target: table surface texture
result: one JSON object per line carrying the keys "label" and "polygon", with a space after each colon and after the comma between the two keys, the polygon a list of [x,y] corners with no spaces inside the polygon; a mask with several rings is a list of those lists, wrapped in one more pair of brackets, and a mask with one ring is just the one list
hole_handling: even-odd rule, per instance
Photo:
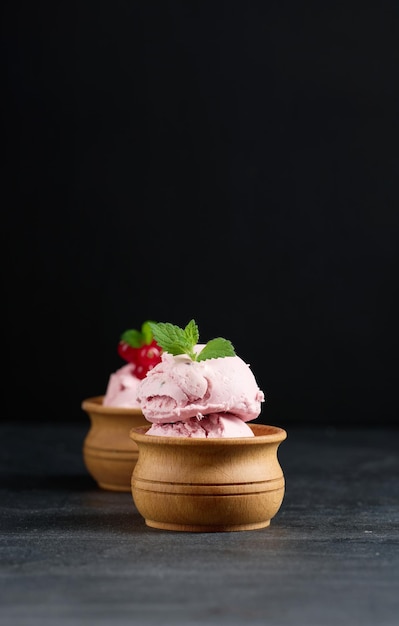
{"label": "table surface texture", "polygon": [[82,459],[82,444],[89,427],[83,423],[7,423],[0,424],[0,511],[0,626],[129,625],[150,626],[243,626],[399,626],[399,429],[371,429],[291,428],[279,449],[279,458],[287,486],[282,506],[268,528],[252,531],[217,533],[192,533],[164,531],[147,527],[134,505],[131,494],[101,490],[88,474]]}

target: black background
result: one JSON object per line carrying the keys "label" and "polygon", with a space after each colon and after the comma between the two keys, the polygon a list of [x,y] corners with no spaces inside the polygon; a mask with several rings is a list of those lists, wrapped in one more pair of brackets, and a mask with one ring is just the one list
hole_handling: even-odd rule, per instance
{"label": "black background", "polygon": [[193,317],[198,323],[202,343],[218,335],[232,340],[238,354],[250,364],[267,398],[260,421],[281,425],[369,426],[398,423],[398,222],[399,130],[398,126],[399,6],[397,2],[354,3],[128,1],[98,2],[6,2],[2,10],[4,136],[5,156],[2,221],[3,259],[3,419],[88,421],[80,406],[83,398],[104,393],[109,373],[123,364],[115,350],[121,333],[149,318],[184,325]]}

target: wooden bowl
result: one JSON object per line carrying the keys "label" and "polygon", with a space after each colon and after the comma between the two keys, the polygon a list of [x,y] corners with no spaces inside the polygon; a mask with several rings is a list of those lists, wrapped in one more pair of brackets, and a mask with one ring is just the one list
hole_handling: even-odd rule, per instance
{"label": "wooden bowl", "polygon": [[138,449],[136,443],[128,436],[131,428],[141,426],[149,426],[149,422],[144,417],[140,409],[134,408],[121,408],[102,406],[103,396],[89,398],[83,401],[81,407],[88,415],[92,424],[85,438],[83,445],[83,457],[87,470],[101,488],[108,490],[129,492],[131,488],[131,476],[138,457]]}
{"label": "wooden bowl", "polygon": [[258,424],[249,424],[255,436],[247,438],[204,439],[155,436],[145,434],[149,427],[133,427],[130,432],[130,437],[138,445],[139,457],[131,478],[131,487],[134,503],[148,526],[166,530],[198,532],[244,531],[267,527],[281,506],[285,490],[285,480],[277,456],[279,444],[288,437],[286,431],[278,427]]}

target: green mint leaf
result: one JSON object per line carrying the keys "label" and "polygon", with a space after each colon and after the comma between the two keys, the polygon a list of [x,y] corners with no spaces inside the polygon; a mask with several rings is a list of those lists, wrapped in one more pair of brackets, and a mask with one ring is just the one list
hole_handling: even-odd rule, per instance
{"label": "green mint leaf", "polygon": [[190,356],[193,354],[193,343],[187,339],[185,331],[179,327],[170,323],[158,322],[160,323],[149,322],[153,335],[158,345],[165,351],[175,356],[181,354],[186,354]]}
{"label": "green mint leaf", "polygon": [[185,335],[188,343],[189,343],[193,346],[194,346],[198,343],[199,339],[199,334],[198,327],[194,319],[192,319],[186,326],[184,330]]}
{"label": "green mint leaf", "polygon": [[150,324],[153,323],[152,320],[147,320],[142,324],[141,331],[143,343],[147,345],[151,344],[151,343],[153,339],[153,335]]}
{"label": "green mint leaf", "polygon": [[220,337],[210,340],[204,347],[198,355],[194,351],[195,345],[199,343],[199,334],[196,322],[192,319],[184,329],[170,323],[164,323],[148,322],[156,342],[164,351],[176,356],[182,354],[189,356],[194,361],[201,361],[214,358],[221,358],[235,355],[234,347],[230,341]]}
{"label": "green mint leaf", "polygon": [[231,342],[223,338],[216,338],[207,342],[207,343],[200,353],[197,354],[196,359],[197,361],[201,361],[214,358],[219,358],[231,356],[235,356],[235,351],[233,346]]}
{"label": "green mint leaf", "polygon": [[138,348],[142,346],[143,345],[142,336],[141,332],[135,329],[129,329],[131,330],[126,330],[121,336],[121,340],[130,346],[134,348]]}
{"label": "green mint leaf", "polygon": [[148,320],[143,323],[140,331],[136,329],[131,329],[127,330],[121,335],[120,339],[124,342],[130,346],[134,348],[139,348],[144,345],[148,345],[152,342],[153,338],[151,327],[152,321]]}

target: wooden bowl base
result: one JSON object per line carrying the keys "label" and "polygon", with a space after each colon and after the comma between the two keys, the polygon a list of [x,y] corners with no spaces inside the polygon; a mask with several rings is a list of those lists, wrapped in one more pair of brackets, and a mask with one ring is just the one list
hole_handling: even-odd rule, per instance
{"label": "wooden bowl base", "polygon": [[270,526],[270,520],[258,523],[237,525],[190,525],[167,523],[158,522],[146,519],[144,520],[147,526],[163,530],[193,532],[199,533],[214,532],[225,532],[244,531],[260,529]]}

